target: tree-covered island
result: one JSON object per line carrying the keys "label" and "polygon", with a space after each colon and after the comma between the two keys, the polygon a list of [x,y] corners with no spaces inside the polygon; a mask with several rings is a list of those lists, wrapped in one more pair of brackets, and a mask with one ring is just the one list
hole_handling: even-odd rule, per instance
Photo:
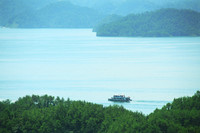
{"label": "tree-covered island", "polygon": [[133,37],[137,36],[146,37],[160,37],[181,36],[200,36],[200,13],[195,11],[189,10],[167,9],[160,9],[160,10],[138,14],[132,14],[124,17],[119,20],[104,24],[103,24],[96,29],[95,29],[97,33],[97,36],[112,36]]}
{"label": "tree-covered island", "polygon": [[198,91],[191,97],[183,97],[175,99],[172,103],[169,103],[162,107],[162,109],[157,109],[152,113],[147,116],[143,114],[138,112],[134,112],[127,110],[120,106],[115,106],[103,107],[103,105],[96,104],[83,101],[72,101],[68,99],[66,100],[58,97],[56,98],[47,95],[41,96],[36,95],[28,96],[19,99],[15,102],[11,102],[8,100],[0,102],[0,133],[200,133],[200,91]]}

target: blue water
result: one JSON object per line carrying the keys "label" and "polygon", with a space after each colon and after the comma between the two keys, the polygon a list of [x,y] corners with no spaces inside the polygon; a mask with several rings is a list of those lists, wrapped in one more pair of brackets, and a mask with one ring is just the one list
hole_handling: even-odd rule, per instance
{"label": "blue water", "polygon": [[132,38],[96,37],[95,33],[90,29],[0,29],[0,100],[8,99],[15,100],[22,96],[36,94],[41,95],[46,94],[68,98],[75,100],[82,100],[102,104],[106,106],[115,104],[106,100],[114,94],[124,94],[131,97],[133,101],[129,103],[116,103],[134,111],[139,111],[148,114],[157,108],[161,108],[162,106],[176,98],[183,96],[192,96],[198,90],[200,90],[200,37],[142,38]]}

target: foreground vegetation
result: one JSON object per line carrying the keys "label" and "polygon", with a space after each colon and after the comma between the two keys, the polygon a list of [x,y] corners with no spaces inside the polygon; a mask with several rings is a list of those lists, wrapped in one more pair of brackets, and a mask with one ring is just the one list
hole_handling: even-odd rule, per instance
{"label": "foreground vegetation", "polygon": [[37,132],[46,133],[69,133],[67,132],[76,133],[98,133],[96,132],[105,133],[121,133],[125,132],[130,133],[198,133],[200,132],[200,91],[198,91],[191,97],[184,97],[176,99],[171,103],[166,104],[162,109],[157,109],[152,113],[150,115],[146,116],[141,113],[129,111],[119,106],[114,106],[104,107],[101,105],[90,103],[82,101],[75,101],[60,99],[59,97],[55,98],[51,96],[43,95],[45,96],[39,96],[35,95],[19,98],[16,102],[12,103],[8,100],[0,102],[0,133],[39,133]]}
{"label": "foreground vegetation", "polygon": [[103,24],[96,29],[97,33],[97,36],[131,36],[136,37],[134,36],[150,37],[181,36],[200,36],[200,13],[190,10],[167,9],[162,9],[152,12],[148,12],[141,14],[134,15],[136,14],[134,14],[126,16],[119,20],[111,22],[112,23]]}

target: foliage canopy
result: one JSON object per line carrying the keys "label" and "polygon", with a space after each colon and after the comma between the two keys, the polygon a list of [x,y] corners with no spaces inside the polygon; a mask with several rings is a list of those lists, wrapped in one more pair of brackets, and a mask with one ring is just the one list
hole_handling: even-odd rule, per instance
{"label": "foliage canopy", "polygon": [[184,97],[176,99],[171,103],[166,104],[162,109],[157,109],[152,113],[150,115],[146,116],[141,113],[137,112],[133,112],[125,109],[121,106],[115,106],[104,107],[101,105],[91,103],[83,101],[72,101],[68,99],[66,100],[58,97],[56,98],[47,95],[41,96],[36,95],[28,96],[19,99],[13,103],[8,100],[0,102],[0,132],[11,133],[11,132],[22,133],[39,133],[68,133],[72,132],[79,133],[104,133],[102,132],[111,133],[125,132],[130,133],[168,133],[187,132],[196,133],[200,132],[200,91],[197,91],[195,95],[191,97]]}

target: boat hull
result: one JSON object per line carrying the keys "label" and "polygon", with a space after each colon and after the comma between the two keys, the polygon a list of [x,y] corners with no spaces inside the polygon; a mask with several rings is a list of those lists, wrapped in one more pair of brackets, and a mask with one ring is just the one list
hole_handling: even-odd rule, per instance
{"label": "boat hull", "polygon": [[125,100],[113,99],[108,99],[108,101],[117,102],[129,102],[133,100],[127,100],[129,99]]}

